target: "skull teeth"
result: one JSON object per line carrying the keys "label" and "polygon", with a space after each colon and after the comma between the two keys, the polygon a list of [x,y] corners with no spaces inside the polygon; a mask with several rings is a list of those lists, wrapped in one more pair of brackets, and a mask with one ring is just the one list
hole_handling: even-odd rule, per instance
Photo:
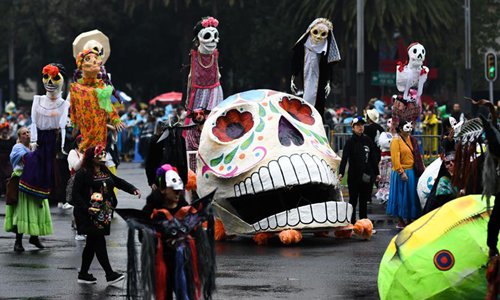
{"label": "skull teeth", "polygon": [[330,201],[328,202],[311,204],[285,211],[279,213],[265,218],[251,225],[256,232],[282,230],[290,228],[299,229],[344,226],[350,222],[350,217],[352,213],[352,206],[346,202],[336,202]]}
{"label": "skull teeth", "polygon": [[276,160],[269,162],[267,166],[263,166],[249,177],[239,183],[234,185],[234,192],[236,197],[268,191],[291,186],[302,185],[310,183],[322,183],[328,185],[337,185],[337,179],[332,169],[326,161],[306,153],[301,154],[296,154],[289,156],[283,156]]}

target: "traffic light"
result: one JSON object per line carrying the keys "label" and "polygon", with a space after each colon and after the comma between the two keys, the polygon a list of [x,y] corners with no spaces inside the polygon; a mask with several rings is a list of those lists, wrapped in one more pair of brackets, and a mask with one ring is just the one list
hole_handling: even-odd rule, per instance
{"label": "traffic light", "polygon": [[485,76],[488,81],[495,81],[497,77],[497,59],[496,54],[492,52],[488,52],[485,56]]}

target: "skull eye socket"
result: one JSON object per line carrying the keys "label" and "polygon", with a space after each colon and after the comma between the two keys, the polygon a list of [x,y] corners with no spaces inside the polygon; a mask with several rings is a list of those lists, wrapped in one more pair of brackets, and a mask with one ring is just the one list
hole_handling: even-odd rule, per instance
{"label": "skull eye socket", "polygon": [[326,32],[322,32],[321,35],[322,37],[326,37],[327,33]]}
{"label": "skull eye socket", "polygon": [[425,49],[423,49],[422,52],[423,55],[425,55]]}
{"label": "skull eye socket", "polygon": [[417,53],[417,49],[413,49],[413,53],[416,54]]}
{"label": "skull eye socket", "polygon": [[58,73],[53,79],[53,80],[58,81],[62,78],[61,77]]}
{"label": "skull eye socket", "polygon": [[49,79],[49,75],[47,74],[43,74],[43,79],[47,79],[45,80]]}
{"label": "skull eye socket", "polygon": [[211,38],[211,33],[208,32],[203,35],[203,39],[207,39]]}
{"label": "skull eye socket", "polygon": [[254,125],[254,121],[250,112],[241,112],[236,109],[231,109],[224,115],[219,116],[216,121],[215,127],[212,128],[212,133],[222,142],[229,142],[237,139],[241,137],[252,129]]}
{"label": "skull eye socket", "polygon": [[315,29],[311,32],[315,35],[317,35],[318,34],[318,30]]}
{"label": "skull eye socket", "polygon": [[214,38],[217,39],[218,37],[218,33],[217,32],[214,34]]}
{"label": "skull eye socket", "polygon": [[304,103],[303,103],[298,99],[289,99],[288,97],[284,97],[280,100],[279,105],[286,111],[295,119],[299,121],[308,125],[312,125],[316,122],[312,115],[312,111],[311,107]]}

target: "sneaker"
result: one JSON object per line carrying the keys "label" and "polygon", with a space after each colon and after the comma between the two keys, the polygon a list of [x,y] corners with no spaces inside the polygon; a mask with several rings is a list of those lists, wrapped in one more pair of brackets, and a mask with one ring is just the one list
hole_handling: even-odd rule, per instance
{"label": "sneaker", "polygon": [[114,272],[109,275],[106,275],[107,284],[110,285],[120,281],[124,279],[125,275],[120,273]]}
{"label": "sneaker", "polygon": [[73,207],[72,205],[68,203],[64,203],[62,206],[62,209],[67,210],[73,208]]}
{"label": "sneaker", "polygon": [[75,240],[79,241],[83,241],[86,240],[86,236],[84,235],[80,235],[76,234],[75,236]]}
{"label": "sneaker", "polygon": [[96,284],[97,280],[93,275],[88,273],[84,274],[79,273],[77,282],[83,284]]}

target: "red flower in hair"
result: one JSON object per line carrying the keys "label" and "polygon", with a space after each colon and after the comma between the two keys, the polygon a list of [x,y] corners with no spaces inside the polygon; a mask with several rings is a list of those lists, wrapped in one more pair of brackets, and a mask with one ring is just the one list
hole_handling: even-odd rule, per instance
{"label": "red flower in hair", "polygon": [[212,17],[209,17],[205,19],[201,22],[201,25],[204,27],[217,27],[219,23],[220,22],[216,19]]}
{"label": "red flower in hair", "polygon": [[3,122],[5,123],[1,123],[0,126],[0,130],[7,129],[11,128],[10,127],[9,123],[7,122]]}
{"label": "red flower in hair", "polygon": [[59,72],[59,71],[58,67],[49,64],[44,67],[42,71],[43,74],[47,74],[51,77],[56,77]]}

